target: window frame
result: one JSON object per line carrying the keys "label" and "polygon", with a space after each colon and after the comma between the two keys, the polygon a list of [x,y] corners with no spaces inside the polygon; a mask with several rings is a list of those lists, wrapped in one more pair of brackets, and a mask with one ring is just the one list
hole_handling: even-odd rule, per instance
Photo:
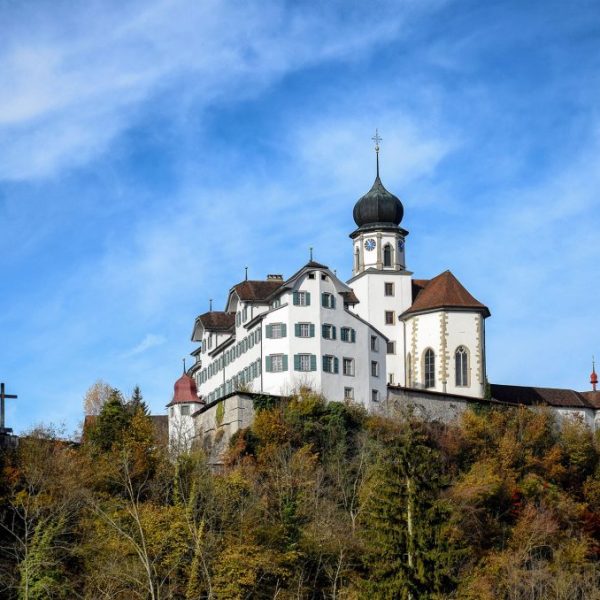
{"label": "window frame", "polygon": [[[387,297],[393,297],[395,294],[395,289],[394,282],[384,282],[384,296]],[[391,290],[390,294],[387,290]]]}
{"label": "window frame", "polygon": [[[468,349],[463,343],[456,348],[454,355],[455,381],[455,387],[470,387],[470,354]],[[459,372],[459,356],[461,364]]]}
{"label": "window frame", "polygon": [[384,310],[384,321],[386,325],[394,325],[395,323],[395,311],[388,310]]}
{"label": "window frame", "polygon": [[372,377],[374,377],[378,378],[380,375],[379,362],[377,361],[372,360],[371,362],[371,366],[370,371]]}
{"label": "window frame", "polygon": [[[355,376],[355,359],[351,357],[343,357],[342,362],[342,372],[344,376],[348,376],[353,377]],[[348,363],[348,365],[350,366],[349,373],[346,367]]]}
{"label": "window frame", "polygon": [[432,348],[428,347],[423,353],[423,385],[425,389],[435,388],[436,384],[435,369],[435,353]]}

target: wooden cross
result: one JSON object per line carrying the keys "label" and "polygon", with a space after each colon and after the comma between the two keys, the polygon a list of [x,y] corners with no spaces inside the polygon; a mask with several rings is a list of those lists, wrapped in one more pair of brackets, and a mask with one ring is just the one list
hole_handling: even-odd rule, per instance
{"label": "wooden cross", "polygon": [[5,384],[0,382],[0,433],[6,431],[5,424],[5,399],[16,399],[18,395],[6,394],[5,391]]}

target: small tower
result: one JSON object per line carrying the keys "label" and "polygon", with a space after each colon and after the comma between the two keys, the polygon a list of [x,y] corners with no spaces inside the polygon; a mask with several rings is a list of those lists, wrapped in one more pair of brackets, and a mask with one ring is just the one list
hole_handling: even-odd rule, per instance
{"label": "small tower", "polygon": [[183,375],[175,382],[173,399],[167,404],[169,424],[169,439],[171,447],[179,451],[188,450],[195,435],[193,414],[204,404],[197,395],[197,388],[194,379],[187,374],[184,361]]}
{"label": "small tower", "polygon": [[353,241],[354,256],[353,269],[353,277],[369,269],[398,271],[405,270],[405,239],[409,232],[399,227],[404,213],[403,206],[399,198],[389,192],[382,184],[379,172],[379,143],[381,139],[376,131],[374,138],[376,157],[376,178],[370,190],[356,202],[353,211],[353,217],[358,227],[350,236]]}
{"label": "small tower", "polygon": [[592,390],[595,392],[597,391],[598,377],[598,376],[595,371],[595,361],[593,357],[592,361],[593,369],[592,367],[592,372],[590,376],[590,382],[592,386]]}

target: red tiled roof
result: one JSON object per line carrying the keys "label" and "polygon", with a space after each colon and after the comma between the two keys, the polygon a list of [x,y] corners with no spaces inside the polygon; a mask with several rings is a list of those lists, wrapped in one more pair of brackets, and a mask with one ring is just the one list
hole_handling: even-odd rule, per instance
{"label": "red tiled roof", "polygon": [[221,331],[225,331],[234,326],[235,320],[235,314],[221,311],[212,311],[203,314],[198,317],[198,319],[206,330]]}
{"label": "red tiled roof", "polygon": [[[486,317],[490,315],[489,309],[483,304],[476,300],[462,285],[450,271],[446,271],[430,280],[413,280],[413,304],[401,316],[439,309],[449,308],[468,309],[482,311]],[[417,293],[415,299],[415,290]]]}
{"label": "red tiled roof", "polygon": [[350,292],[342,292],[342,296],[344,297],[344,302],[347,304],[353,305],[359,303],[359,299],[358,298],[353,290],[348,291]]}
{"label": "red tiled roof", "polygon": [[283,284],[283,280],[247,280],[237,284],[233,288],[241,301],[264,301]]}
{"label": "red tiled roof", "polygon": [[491,397],[495,400],[513,404],[519,404],[528,406],[545,405],[557,407],[568,407],[583,408],[588,407],[592,404],[585,396],[586,392],[582,394],[570,389],[550,388],[491,384]]}
{"label": "red tiled roof", "polygon": [[184,373],[176,382],[174,386],[174,393],[172,401],[166,406],[170,406],[174,404],[181,403],[200,402],[200,401],[197,395],[197,388],[194,379]]}
{"label": "red tiled roof", "polygon": [[419,293],[426,287],[430,280],[420,279],[412,279],[412,298],[413,304],[416,299]]}
{"label": "red tiled roof", "polygon": [[597,409],[600,409],[600,391],[587,391],[583,392],[580,392],[580,395],[584,397],[588,403]]}

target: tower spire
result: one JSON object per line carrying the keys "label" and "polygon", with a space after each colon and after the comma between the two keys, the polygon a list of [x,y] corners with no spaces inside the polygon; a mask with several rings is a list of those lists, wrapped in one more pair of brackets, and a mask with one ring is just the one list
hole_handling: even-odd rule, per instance
{"label": "tower spire", "polygon": [[383,140],[382,139],[379,135],[378,133],[378,129],[376,127],[376,132],[372,139],[375,143],[376,163],[376,175],[378,179],[379,177],[379,149],[380,151],[379,142]]}
{"label": "tower spire", "polygon": [[592,390],[596,393],[598,381],[598,377],[595,371],[595,359],[593,355],[592,360],[592,372],[590,376],[590,382],[592,386]]}
{"label": "tower spire", "polygon": [[183,363],[183,374],[186,374],[186,359],[185,357],[182,359]]}

